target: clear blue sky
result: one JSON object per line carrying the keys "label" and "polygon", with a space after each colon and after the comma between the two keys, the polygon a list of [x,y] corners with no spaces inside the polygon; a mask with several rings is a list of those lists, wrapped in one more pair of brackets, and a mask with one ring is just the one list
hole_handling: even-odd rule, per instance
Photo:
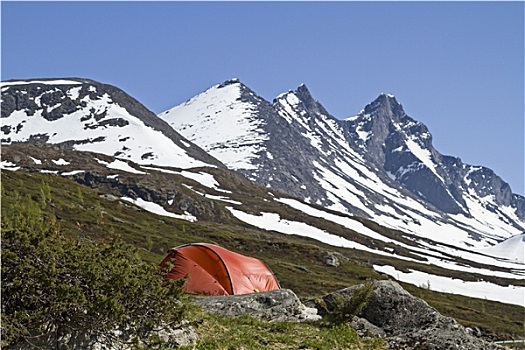
{"label": "clear blue sky", "polygon": [[174,2],[11,2],[1,1],[2,80],[49,77],[85,77],[118,86],[158,113],[180,103],[211,86],[233,77],[238,78],[263,97],[271,101],[279,93],[294,89],[303,82],[330,113],[339,118],[354,115],[382,92],[394,94],[410,116],[426,124],[433,135],[436,148],[443,154],[458,156],[467,164],[488,166],[509,183],[515,193],[524,194],[524,2]]}

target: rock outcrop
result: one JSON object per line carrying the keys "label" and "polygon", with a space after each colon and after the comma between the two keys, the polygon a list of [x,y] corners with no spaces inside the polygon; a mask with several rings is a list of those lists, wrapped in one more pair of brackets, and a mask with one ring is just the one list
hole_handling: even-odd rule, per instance
{"label": "rock outcrop", "polygon": [[487,342],[477,337],[453,319],[442,315],[435,309],[422,300],[411,295],[397,283],[392,281],[376,281],[368,285],[358,285],[329,294],[323,297],[325,312],[339,312],[346,309],[357,312],[355,316],[348,315],[351,325],[363,336],[385,336],[388,349],[403,350],[430,349],[435,350],[479,350],[504,349],[499,346]]}
{"label": "rock outcrop", "polygon": [[242,295],[224,296],[212,296],[195,298],[194,302],[205,310],[212,313],[217,313],[230,316],[235,316],[248,314],[267,321],[297,321],[316,320],[320,319],[315,308],[308,308],[303,304],[293,291],[286,289],[280,289],[280,290]]}
{"label": "rock outcrop", "polygon": [[66,332],[59,332],[59,330],[52,330],[39,336],[32,337],[31,342],[27,341],[22,342],[9,347],[9,349],[18,350],[41,349],[62,349],[81,350],[86,349],[109,350],[132,350],[138,347],[155,348],[177,348],[183,346],[187,346],[196,344],[198,337],[194,329],[187,321],[184,321],[177,326],[163,326],[159,325],[157,329],[153,329],[146,334],[133,334],[125,330],[115,329],[112,334],[99,334],[85,330],[73,331],[74,328]]}
{"label": "rock outcrop", "polygon": [[[349,322],[361,337],[377,337],[385,339],[386,348],[390,350],[500,350],[504,348],[486,341],[458,323],[453,319],[442,315],[423,300],[413,296],[401,287],[398,283],[391,281],[376,281],[361,285],[354,286],[325,295],[317,305],[320,314],[336,316],[337,321]],[[196,297],[194,302],[208,312],[232,316],[248,314],[269,321],[291,321],[296,322],[319,319],[318,309],[305,306],[291,290],[282,289],[273,291],[243,295],[210,297]]]}

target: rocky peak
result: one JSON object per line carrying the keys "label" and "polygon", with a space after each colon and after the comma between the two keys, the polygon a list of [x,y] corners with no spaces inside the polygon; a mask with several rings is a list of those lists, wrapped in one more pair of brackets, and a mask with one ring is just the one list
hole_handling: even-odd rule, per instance
{"label": "rocky peak", "polygon": [[273,106],[278,110],[283,110],[289,114],[292,110],[297,115],[309,120],[313,117],[318,116],[328,116],[332,118],[323,106],[316,100],[314,98],[305,84],[301,84],[295,91],[290,90],[287,92],[279,95],[273,102]]}
{"label": "rocky peak", "polygon": [[309,90],[305,84],[301,84],[295,91],[294,93],[301,101],[307,105],[310,105],[315,103],[318,101],[315,101]]}
{"label": "rocky peak", "polygon": [[305,84],[301,84],[295,91],[295,95],[301,100],[309,114],[312,114],[328,116],[330,114],[326,110],[318,101],[314,99],[311,93]]}
{"label": "rocky peak", "polygon": [[383,118],[395,122],[399,122],[406,115],[401,104],[397,101],[394,95],[388,94],[380,94],[374,101],[366,106],[364,110],[364,114],[372,116],[376,118]]}
{"label": "rocky peak", "polygon": [[222,88],[228,86],[236,84],[245,85],[243,84],[242,84],[238,78],[234,78],[227,80],[222,83],[218,85],[218,88]]}

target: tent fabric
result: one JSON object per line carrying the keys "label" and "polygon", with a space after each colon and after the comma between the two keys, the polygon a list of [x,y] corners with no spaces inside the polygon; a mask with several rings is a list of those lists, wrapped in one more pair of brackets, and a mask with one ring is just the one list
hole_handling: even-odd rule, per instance
{"label": "tent fabric", "polygon": [[186,292],[194,294],[221,295],[247,294],[257,292],[280,289],[279,283],[268,266],[259,259],[242,255],[213,244],[201,243],[194,243],[171,249],[166,258],[161,262],[160,267],[164,267],[170,260],[174,265],[165,277],[175,280],[189,276],[185,286]]}

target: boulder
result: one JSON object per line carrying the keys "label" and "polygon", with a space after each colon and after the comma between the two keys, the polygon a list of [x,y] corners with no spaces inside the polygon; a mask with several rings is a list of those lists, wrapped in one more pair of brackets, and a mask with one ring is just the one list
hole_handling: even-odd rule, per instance
{"label": "boulder", "polygon": [[248,314],[263,320],[272,321],[297,321],[316,320],[320,319],[315,308],[306,307],[300,300],[293,291],[286,289],[280,289],[272,291],[240,295],[222,296],[204,296],[195,298],[194,302],[208,312],[221,314],[231,316],[236,316]]}
{"label": "boulder", "polygon": [[439,350],[488,350],[505,349],[497,345],[485,341],[475,336],[464,327],[451,318],[443,316],[435,309],[422,300],[410,294],[397,283],[392,281],[376,281],[369,284],[354,286],[323,296],[325,312],[337,313],[347,309],[356,313],[352,315],[347,315],[351,325],[359,332],[376,336],[385,336],[388,349],[399,350],[414,350],[418,349]]}

